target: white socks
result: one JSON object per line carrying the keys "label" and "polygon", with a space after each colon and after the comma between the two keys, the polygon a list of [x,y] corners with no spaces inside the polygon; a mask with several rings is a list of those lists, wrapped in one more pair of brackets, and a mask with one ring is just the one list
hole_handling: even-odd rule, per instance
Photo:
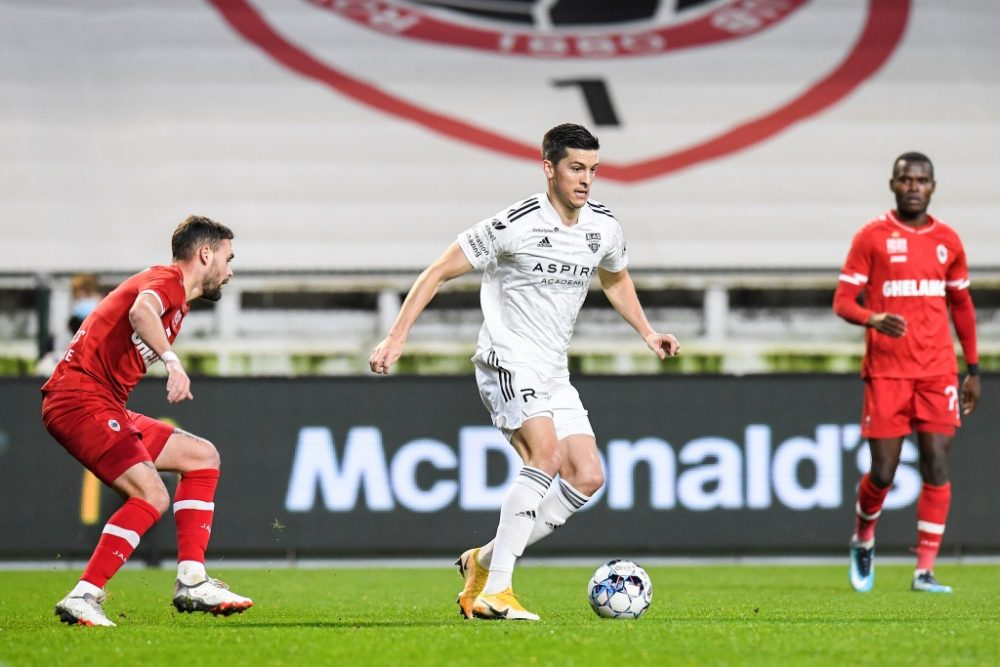
{"label": "white socks", "polygon": [[178,562],[178,571],[177,578],[183,585],[190,586],[201,582],[207,579],[207,574],[204,563],[190,560],[187,560]]}
{"label": "white socks", "polygon": [[[561,478],[557,484],[552,484],[537,508],[535,520],[525,546],[533,544],[546,537],[564,524],[570,516],[582,507],[590,498],[579,492]],[[491,580],[493,577],[495,553],[497,538],[479,549],[477,560],[480,565],[490,569]],[[510,574],[502,582],[506,583],[505,588],[510,585]],[[519,557],[523,550],[515,555]],[[511,574],[513,567],[513,562],[511,562]],[[499,577],[496,582],[501,583]],[[489,582],[486,589],[490,589]]]}
{"label": "white socks", "polygon": [[524,466],[511,486],[502,504],[496,537],[494,541],[489,569],[489,576],[482,594],[488,595],[498,593],[510,587],[513,570],[516,560],[522,553],[534,528],[539,507],[552,482],[552,478],[540,469]]}
{"label": "white socks", "polygon": [[68,595],[68,597],[81,597],[86,594],[89,594],[98,599],[104,590],[91,583],[83,580],[80,580]]}

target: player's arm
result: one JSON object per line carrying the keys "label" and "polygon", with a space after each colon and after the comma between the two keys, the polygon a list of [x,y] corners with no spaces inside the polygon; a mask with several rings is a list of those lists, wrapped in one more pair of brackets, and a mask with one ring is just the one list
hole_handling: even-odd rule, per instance
{"label": "player's arm", "polygon": [[397,361],[401,355],[403,346],[414,323],[443,284],[449,280],[472,271],[473,267],[457,242],[453,242],[441,256],[421,273],[407,295],[394,322],[385,339],[375,346],[370,356],[370,366],[373,373],[388,374],[391,365]]}
{"label": "player's arm", "polygon": [[133,330],[145,344],[163,360],[168,372],[167,385],[167,400],[171,403],[193,398],[190,388],[190,381],[177,356],[172,350],[161,321],[161,302],[150,293],[140,293],[129,311],[128,317]]}
{"label": "player's arm", "polygon": [[663,334],[655,331],[649,323],[637,296],[634,284],[626,268],[615,273],[598,267],[598,272],[602,288],[609,301],[618,313],[641,335],[649,348],[662,359],[675,356],[679,353],[680,345],[677,339],[671,334]]}
{"label": "player's arm", "polygon": [[834,294],[833,307],[836,314],[843,319],[851,323],[871,328],[893,337],[900,337],[906,334],[906,320],[900,315],[886,312],[877,313],[866,308],[857,302],[864,285],[854,277],[842,275]]}
{"label": "player's arm", "polygon": [[968,415],[974,411],[979,401],[981,389],[979,377],[978,362],[978,355],[975,311],[973,301],[968,291],[966,285],[958,289],[949,289],[947,293],[953,323],[962,348],[967,368],[967,375],[962,385],[961,405],[963,414]]}

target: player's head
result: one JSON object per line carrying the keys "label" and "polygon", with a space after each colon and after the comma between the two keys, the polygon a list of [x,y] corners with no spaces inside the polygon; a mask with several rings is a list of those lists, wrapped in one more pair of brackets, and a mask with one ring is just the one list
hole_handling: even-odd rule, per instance
{"label": "player's head", "polygon": [[233,232],[226,226],[205,217],[192,215],[187,218],[175,229],[172,239],[173,260],[177,263],[184,263],[196,269],[202,288],[201,298],[217,302],[221,297],[222,286],[227,283],[232,274],[229,264],[233,258],[232,246]]}
{"label": "player's head", "polygon": [[542,158],[556,166],[561,160],[567,156],[567,148],[591,151],[598,151],[600,147],[598,139],[584,127],[576,124],[566,123],[552,128],[544,135],[542,143]]}
{"label": "player's head", "polygon": [[596,137],[582,126],[573,124],[563,124],[550,129],[544,136],[542,145],[543,167],[548,183],[547,192],[552,204],[567,212],[579,209],[586,205],[599,162],[599,143]]}
{"label": "player's head", "polygon": [[934,178],[934,167],[930,159],[922,153],[916,152],[908,152],[897,157],[893,164],[892,175],[890,182],[890,188],[895,195],[897,212],[903,219],[911,219],[922,215],[926,212],[936,185]]}

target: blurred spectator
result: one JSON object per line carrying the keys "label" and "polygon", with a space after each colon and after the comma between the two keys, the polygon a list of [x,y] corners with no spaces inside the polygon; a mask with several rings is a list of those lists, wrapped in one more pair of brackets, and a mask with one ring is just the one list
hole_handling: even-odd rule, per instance
{"label": "blurred spectator", "polygon": [[96,275],[88,273],[82,273],[73,276],[70,283],[71,293],[71,313],[67,324],[70,335],[74,335],[84,320],[96,306],[104,295],[101,289]]}

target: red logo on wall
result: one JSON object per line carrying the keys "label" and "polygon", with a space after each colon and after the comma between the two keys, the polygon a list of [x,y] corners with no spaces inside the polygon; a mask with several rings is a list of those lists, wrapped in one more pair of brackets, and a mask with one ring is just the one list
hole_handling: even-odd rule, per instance
{"label": "red logo on wall", "polygon": [[[626,3],[521,2],[493,3],[508,12],[476,10],[476,3],[420,0],[305,0],[316,14],[308,23],[263,8],[264,0],[208,0],[241,36],[285,67],[368,106],[462,142],[510,156],[538,161],[539,134],[552,125],[570,120],[597,127],[606,154],[629,156],[625,161],[601,161],[601,177],[621,182],[641,182],[749,148],[838,103],[877,71],[898,47],[909,16],[909,0],[857,0],[857,7],[844,9],[827,26],[824,11],[812,11],[807,0],[648,0]],[[695,58],[702,72],[727,74],[727,61],[747,69],[761,53],[779,55],[761,64],[750,81],[684,79]],[[439,96],[442,86],[460,87],[462,95]],[[346,31],[356,49],[337,48]]]}

